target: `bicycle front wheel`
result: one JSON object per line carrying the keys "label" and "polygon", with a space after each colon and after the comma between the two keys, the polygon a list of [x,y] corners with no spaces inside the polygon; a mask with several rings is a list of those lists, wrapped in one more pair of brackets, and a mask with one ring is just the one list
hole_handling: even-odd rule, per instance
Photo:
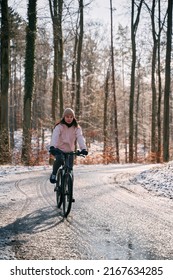
{"label": "bicycle front wheel", "polygon": [[71,210],[72,203],[73,189],[73,184],[72,179],[70,175],[71,174],[66,174],[64,178],[63,187],[63,211],[64,217],[67,217]]}

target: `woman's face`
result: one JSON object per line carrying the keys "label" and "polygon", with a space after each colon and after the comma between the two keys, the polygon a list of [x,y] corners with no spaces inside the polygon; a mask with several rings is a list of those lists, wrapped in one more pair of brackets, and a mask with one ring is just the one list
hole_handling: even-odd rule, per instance
{"label": "woman's face", "polygon": [[66,123],[71,124],[73,120],[73,115],[69,114],[70,115],[65,115],[65,117],[64,118]]}

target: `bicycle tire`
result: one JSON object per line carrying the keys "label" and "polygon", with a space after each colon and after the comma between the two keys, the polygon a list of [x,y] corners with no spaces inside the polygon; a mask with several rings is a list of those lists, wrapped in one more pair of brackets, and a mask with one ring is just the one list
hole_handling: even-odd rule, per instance
{"label": "bicycle tire", "polygon": [[62,198],[63,196],[63,213],[64,217],[67,217],[69,214],[71,210],[73,194],[73,184],[72,179],[70,174],[66,174],[63,181],[63,187],[62,192],[63,190]]}
{"label": "bicycle tire", "polygon": [[58,170],[57,175],[56,190],[56,199],[57,207],[60,208],[61,208],[62,202],[63,201],[62,196],[62,170],[60,170],[62,169]]}

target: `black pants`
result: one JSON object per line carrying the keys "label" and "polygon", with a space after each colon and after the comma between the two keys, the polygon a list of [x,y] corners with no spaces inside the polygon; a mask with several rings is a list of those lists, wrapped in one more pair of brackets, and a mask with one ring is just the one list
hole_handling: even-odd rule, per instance
{"label": "black pants", "polygon": [[[53,173],[55,176],[58,170],[61,166],[62,165],[64,164],[64,156],[60,154],[61,155],[57,155],[56,158],[55,162],[54,160],[53,169]],[[70,155],[69,158],[69,166],[72,170],[73,168],[73,163],[74,159],[73,155]]]}

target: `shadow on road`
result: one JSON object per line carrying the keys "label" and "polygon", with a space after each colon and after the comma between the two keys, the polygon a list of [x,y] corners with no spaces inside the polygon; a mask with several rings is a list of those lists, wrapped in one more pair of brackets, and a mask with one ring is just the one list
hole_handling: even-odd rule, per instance
{"label": "shadow on road", "polygon": [[14,246],[14,245],[27,242],[27,240],[23,241],[18,239],[18,235],[23,234],[36,234],[36,233],[45,231],[57,226],[61,223],[63,222],[63,218],[59,212],[58,212],[57,208],[53,209],[49,207],[44,207],[25,216],[21,218],[19,218],[12,223],[0,228],[0,251],[4,251],[7,246]]}

